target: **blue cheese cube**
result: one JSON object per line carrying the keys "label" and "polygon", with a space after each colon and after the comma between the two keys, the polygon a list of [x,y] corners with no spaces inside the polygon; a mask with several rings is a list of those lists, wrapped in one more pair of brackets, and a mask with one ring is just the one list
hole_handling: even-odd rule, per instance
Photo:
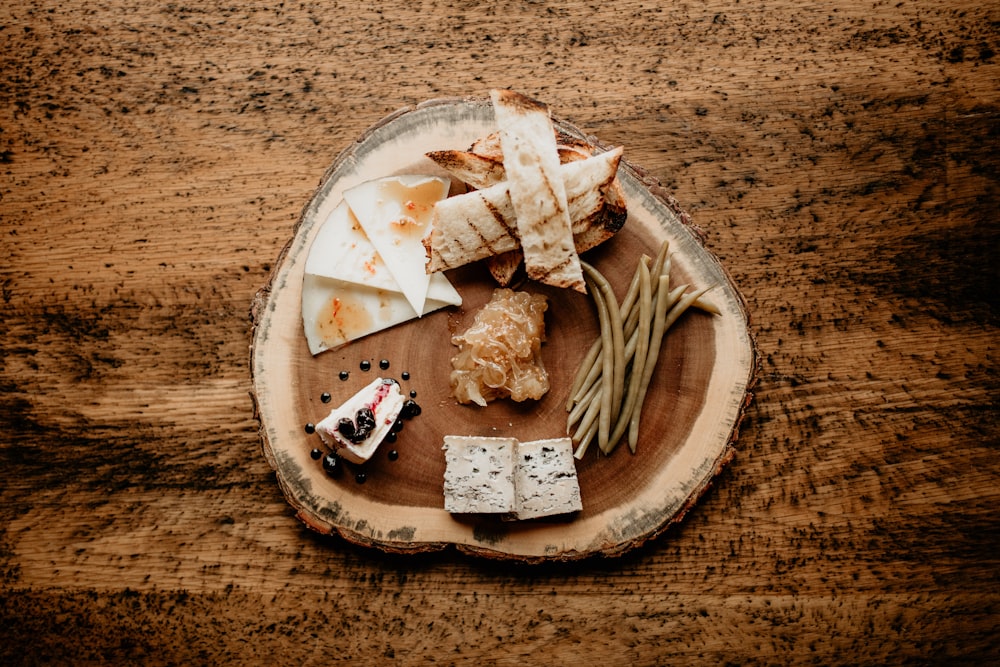
{"label": "blue cheese cube", "polygon": [[515,508],[514,477],[514,464],[517,442],[514,438],[494,437],[445,436],[444,443],[446,466],[444,481],[445,510],[452,513],[489,513],[502,514],[512,512]]}
{"label": "blue cheese cube", "polygon": [[569,513],[581,510],[582,506],[579,484],[574,461],[572,442],[569,438],[557,438],[520,443],[517,447],[514,480],[516,500],[515,515],[517,519],[528,519]]}

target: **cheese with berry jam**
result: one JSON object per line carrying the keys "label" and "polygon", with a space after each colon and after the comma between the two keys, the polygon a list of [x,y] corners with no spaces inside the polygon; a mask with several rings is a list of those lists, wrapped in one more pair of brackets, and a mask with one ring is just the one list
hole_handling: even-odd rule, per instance
{"label": "cheese with berry jam", "polygon": [[370,459],[398,419],[406,401],[401,392],[398,383],[392,379],[377,378],[337,408],[315,426],[315,430],[325,444],[334,450],[337,455],[350,462],[360,464]]}

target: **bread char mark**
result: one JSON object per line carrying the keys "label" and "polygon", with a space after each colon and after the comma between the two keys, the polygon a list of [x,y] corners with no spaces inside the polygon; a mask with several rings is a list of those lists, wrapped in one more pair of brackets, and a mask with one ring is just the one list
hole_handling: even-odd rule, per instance
{"label": "bread char mark", "polygon": [[502,99],[505,105],[512,107],[523,113],[532,113],[543,112],[548,113],[548,107],[543,103],[510,90],[497,91],[499,99]]}
{"label": "bread char mark", "polygon": [[[490,202],[484,197],[483,199],[484,203],[496,222],[502,227],[509,236],[516,238],[517,236],[515,228],[509,225],[501,210]],[[491,244],[490,245],[491,252],[493,248]]]}
{"label": "bread char mark", "polygon": [[[537,266],[525,267],[529,277],[533,280],[549,284],[547,280],[550,276],[555,275],[560,276],[572,263],[572,257],[565,259],[557,265],[544,269]],[[575,283],[568,284],[575,290],[582,293],[586,293],[586,286]]]}
{"label": "bread char mark", "polygon": [[[469,220],[467,224],[474,233],[478,240],[476,247],[470,248],[462,242],[460,237],[453,238],[452,242],[456,244],[466,253],[485,247],[489,250],[489,255],[497,255],[495,244],[504,238],[503,234],[491,240],[482,232],[482,228],[473,220]],[[516,230],[510,225],[500,209],[480,192],[476,192],[484,206],[496,222],[504,231],[507,237],[517,238]],[[452,264],[438,254],[438,258],[444,270],[455,268]]]}

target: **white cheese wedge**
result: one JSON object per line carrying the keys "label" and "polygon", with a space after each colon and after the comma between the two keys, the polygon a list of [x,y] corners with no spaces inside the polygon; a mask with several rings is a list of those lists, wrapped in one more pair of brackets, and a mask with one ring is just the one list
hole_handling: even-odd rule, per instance
{"label": "white cheese wedge", "polygon": [[430,231],[434,204],[447,196],[451,182],[445,178],[422,175],[399,175],[368,181],[345,191],[344,197],[365,234],[375,248],[416,313],[422,314],[429,287],[429,276],[425,269],[426,258],[422,240]]}
{"label": "white cheese wedge", "polygon": [[[325,444],[346,460],[355,463],[363,463],[370,459],[399,416],[405,402],[398,385],[394,380],[377,378],[341,405],[330,412],[330,414],[316,425],[316,432]],[[363,439],[353,440],[338,427],[342,419],[350,420],[354,428],[358,428],[358,412],[364,408],[371,409],[374,423]]]}
{"label": "white cheese wedge", "polygon": [[446,466],[444,481],[444,495],[445,509],[451,513],[483,513],[504,514],[512,512],[515,508],[514,479],[514,455],[517,441],[513,438],[489,437],[445,436],[444,443]]}
{"label": "white cheese wedge", "polygon": [[[310,353],[316,355],[324,351],[337,348],[349,342],[416,318],[416,314],[407,300],[400,292],[367,287],[342,281],[306,274],[303,283],[302,306],[303,325]],[[461,298],[446,279],[442,281],[434,281],[424,304],[423,315],[445,307],[461,304]]]}
{"label": "white cheese wedge", "polygon": [[[341,202],[322,225],[312,243],[306,261],[302,295],[303,325],[310,351],[313,355],[448,306],[462,304],[462,298],[442,273],[430,277],[422,311],[417,313],[353,214],[346,202]],[[424,256],[421,245],[421,261]]]}
{"label": "white cheese wedge", "polygon": [[582,506],[579,484],[573,454],[571,438],[557,438],[519,443],[516,455],[514,481],[516,496],[515,516],[519,519],[529,519],[569,513],[581,510]]}
{"label": "white cheese wedge", "polygon": [[346,201],[342,201],[331,213],[322,225],[312,243],[305,265],[305,273],[391,291],[401,291],[375,247],[367,237]]}

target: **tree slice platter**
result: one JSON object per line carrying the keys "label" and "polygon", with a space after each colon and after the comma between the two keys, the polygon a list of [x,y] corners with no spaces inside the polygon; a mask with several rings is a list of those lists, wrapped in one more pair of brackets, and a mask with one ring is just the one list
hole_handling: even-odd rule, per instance
{"label": "tree slice platter", "polygon": [[[668,331],[645,406],[636,454],[623,445],[605,457],[594,444],[577,464],[584,510],[573,515],[544,520],[508,521],[489,515],[452,515],[444,510],[443,483],[445,461],[442,449],[444,435],[514,436],[522,441],[565,436],[568,391],[579,362],[599,331],[595,309],[588,296],[527,281],[518,288],[548,296],[543,357],[552,388],[541,400],[518,403],[502,399],[485,407],[459,405],[451,395],[449,378],[453,333],[464,331],[496,286],[481,262],[446,274],[463,298],[463,306],[444,309],[312,357],[308,349],[300,316],[304,265],[313,239],[347,188],[368,180],[400,173],[445,174],[424,155],[430,150],[464,149],[496,128],[489,99],[443,99],[401,110],[376,124],[334,161],[302,213],[293,237],[281,253],[267,285],[258,292],[251,310],[253,325],[251,352],[252,391],[263,452],[296,516],[310,529],[391,552],[424,552],[450,547],[481,556],[535,562],[620,554],[656,536],[684,515],[733,455],[738,430],[759,365],[744,301],[720,261],[708,251],[678,204],[638,168],[623,160],[619,173],[628,206],[628,220],[618,235],[583,256],[609,278],[621,299],[642,253],[654,256],[662,240],[669,240],[672,259],[671,285],[716,286],[708,295],[722,315],[689,311]],[[406,423],[395,444],[383,444],[365,466],[349,466],[338,476],[329,476],[309,453],[322,443],[305,429],[377,376],[399,378],[404,393],[414,391],[423,413]],[[600,145],[570,124],[555,117],[558,129]]]}

